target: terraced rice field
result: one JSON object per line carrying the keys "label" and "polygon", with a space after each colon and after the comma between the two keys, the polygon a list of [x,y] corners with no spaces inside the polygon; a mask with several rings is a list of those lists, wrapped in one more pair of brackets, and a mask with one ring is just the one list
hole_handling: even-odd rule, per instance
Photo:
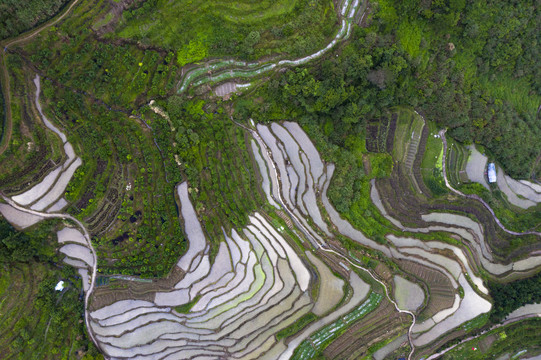
{"label": "terraced rice field", "polygon": [[[186,252],[179,259],[167,280],[130,285],[126,291],[108,289],[88,305],[96,283],[97,258],[84,225],[69,216],[47,213],[49,207],[59,200],[55,188],[65,186],[62,177],[71,178],[69,170],[78,160],[69,142],[64,144],[66,159],[60,170],[51,169],[50,183],[39,182],[15,195],[0,207],[12,220],[21,215],[27,225],[51,217],[63,217],[78,225],[59,228],[57,235],[65,263],[78,269],[86,295],[86,320],[93,340],[106,355],[112,358],[173,359],[203,356],[210,358],[310,358],[322,352],[329,356],[359,357],[389,333],[396,337],[408,327],[407,336],[412,353],[418,347],[429,347],[446,334],[461,330],[461,325],[489,311],[492,306],[485,296],[488,292],[479,273],[478,264],[471,261],[473,255],[487,272],[498,274],[530,270],[539,265],[538,256],[502,265],[487,251],[484,227],[468,217],[452,213],[432,212],[418,215],[427,227],[407,227],[389,215],[376,187],[376,182],[372,182],[371,198],[383,215],[406,235],[387,234],[384,243],[377,243],[340,216],[327,197],[327,190],[334,172],[334,165],[323,161],[314,145],[298,124],[286,121],[268,126],[254,123],[246,128],[252,136],[249,140],[254,163],[259,171],[259,185],[270,206],[247,214],[244,226],[232,222],[210,233],[200,218],[202,212],[191,202],[196,191],[185,180],[174,187],[180,203],[179,214],[187,242]],[[338,236],[346,236],[359,244],[394,259],[404,273],[389,273],[383,280],[333,248]],[[403,139],[397,132],[394,144],[402,144],[402,165],[411,169],[419,144],[414,141],[423,127],[415,119],[410,122],[411,135]],[[472,248],[472,256],[465,248],[435,240],[427,241],[415,238],[435,231],[451,233],[464,239]],[[276,335],[305,316],[317,317],[295,334],[279,339]],[[366,346],[352,347],[351,339],[366,342]],[[380,307],[388,317],[380,318],[374,310]],[[137,278],[124,277],[121,281],[138,283]],[[364,277],[351,270],[352,265],[357,267]],[[390,281],[394,278],[395,292],[391,291]],[[324,261],[318,255],[325,252]]]}
{"label": "terraced rice field", "polygon": [[330,310],[336,305],[337,305],[344,295],[343,288],[345,284],[344,281],[333,275],[329,268],[324,263],[309,252],[305,252],[311,262],[316,266],[320,279],[320,288],[318,289],[319,295],[312,311],[317,315],[322,316]]}
{"label": "terraced rice field", "polygon": [[30,207],[32,210],[52,212],[59,211],[67,204],[62,197],[69,182],[77,169],[82,164],[82,160],[76,156],[72,146],[67,140],[66,135],[50,122],[43,113],[39,99],[41,91],[40,80],[39,74],[35,76],[34,83],[36,87],[35,98],[35,104],[41,116],[41,119],[46,127],[57,135],[63,143],[66,158],[65,162],[57,167],[44,177],[42,181],[29,189],[11,198],[20,205]]}
{"label": "terraced rice field", "polygon": [[541,201],[541,196],[530,188],[506,175],[501,167],[497,166],[497,184],[499,188],[506,196],[508,201],[512,204],[520,208],[525,209],[535,206]]}
{"label": "terraced rice field", "polygon": [[[183,219],[190,244],[187,252],[179,261],[178,266],[187,272],[184,277],[168,292],[156,292],[153,301],[119,301],[91,312],[91,326],[106,353],[115,357],[132,357],[136,356],[154,358],[158,356],[177,358],[195,355],[249,357],[254,358],[276,346],[273,335],[310,311],[315,306],[307,292],[312,277],[303,262],[288,243],[273,227],[263,215],[257,213],[250,218],[251,224],[243,230],[224,234],[225,240],[221,244],[212,266],[208,261],[206,241],[188,196],[187,183],[182,183],[178,188]],[[187,314],[176,312],[173,308],[190,302],[196,301]]]}

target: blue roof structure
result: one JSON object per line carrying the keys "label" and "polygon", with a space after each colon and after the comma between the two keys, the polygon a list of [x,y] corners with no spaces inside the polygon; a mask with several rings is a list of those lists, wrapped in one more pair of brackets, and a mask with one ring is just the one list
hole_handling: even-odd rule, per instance
{"label": "blue roof structure", "polygon": [[495,183],[497,180],[495,165],[494,163],[489,163],[488,166],[488,179],[489,183]]}

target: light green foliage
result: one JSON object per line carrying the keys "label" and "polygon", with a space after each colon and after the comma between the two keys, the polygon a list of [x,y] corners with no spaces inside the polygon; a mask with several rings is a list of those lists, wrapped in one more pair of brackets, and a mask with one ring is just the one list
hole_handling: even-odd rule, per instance
{"label": "light green foliage", "polygon": [[179,66],[183,66],[189,63],[195,63],[202,60],[208,56],[208,45],[206,44],[207,40],[207,36],[201,36],[197,38],[189,41],[188,46],[180,47],[177,52],[177,61]]}
{"label": "light green foliage", "polygon": [[196,62],[208,57],[236,57],[256,59],[266,55],[285,53],[296,56],[310,53],[323,46],[336,28],[336,11],[330,11],[334,5],[328,0],[264,0],[255,2],[249,0],[229,1],[179,0],[174,2],[166,0],[149,0],[140,5],[136,5],[125,11],[115,30],[115,36],[137,40],[145,44],[151,44],[178,50],[178,62],[180,66]]}
{"label": "light green foliage", "polygon": [[400,23],[397,33],[398,38],[401,45],[408,54],[412,57],[419,55],[420,51],[420,46],[422,35],[422,30],[420,26],[417,22],[410,22],[404,21]]}
{"label": "light green foliage", "polygon": [[379,8],[377,13],[377,17],[381,18],[387,25],[387,26],[391,27],[395,25],[396,24],[398,20],[398,16],[395,8],[390,0],[379,0],[378,2]]}
{"label": "light green foliage", "polygon": [[392,171],[393,167],[393,160],[390,154],[384,153],[371,153],[367,156],[369,157],[372,173],[371,171],[371,177],[378,178],[382,178],[389,177]]}
{"label": "light green foliage", "polygon": [[300,318],[295,322],[289,326],[283,329],[276,334],[276,338],[278,341],[289,336],[293,335],[298,333],[309,324],[313,322],[319,318],[313,313],[311,312],[306,314]]}
{"label": "light green foliage", "polygon": [[465,331],[470,332],[468,331],[474,330],[480,328],[486,324],[489,320],[489,313],[487,313],[479,316],[463,324],[462,327]]}
{"label": "light green foliage", "polygon": [[201,296],[196,296],[193,300],[188,303],[178,306],[175,307],[175,311],[179,313],[188,313],[193,306],[199,301],[200,297]]}
{"label": "light green foliage", "polygon": [[[432,191],[433,195],[442,195],[447,193],[446,186],[443,177],[442,169],[443,151],[443,143],[438,134],[438,126],[433,122],[429,120],[427,124],[429,131],[426,144],[421,164],[421,171],[424,181],[428,188]],[[448,141],[450,142],[453,140],[449,138]]]}

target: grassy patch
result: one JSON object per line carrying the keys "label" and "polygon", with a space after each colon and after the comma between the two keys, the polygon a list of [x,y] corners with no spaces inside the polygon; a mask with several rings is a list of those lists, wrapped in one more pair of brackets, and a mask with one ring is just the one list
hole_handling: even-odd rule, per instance
{"label": "grassy patch", "polygon": [[480,328],[487,324],[489,319],[489,313],[487,313],[479,316],[463,324],[462,327],[466,332],[472,331],[472,330]]}
{"label": "grassy patch", "polygon": [[523,114],[535,114],[538,108],[540,100],[540,95],[532,92],[530,81],[524,77],[512,77],[504,73],[500,73],[490,78],[486,77],[487,76],[479,78],[479,83],[489,96],[498,99],[504,99],[510,103]]}
{"label": "grassy patch", "polygon": [[138,7],[125,10],[113,36],[134,39],[147,44],[151,44],[178,51],[179,65],[198,61],[208,56],[231,56],[247,58],[256,58],[277,53],[289,53],[295,56],[308,53],[322,46],[337,26],[336,12],[330,11],[333,6],[331,1],[323,0],[265,0],[257,2],[245,0],[232,2],[228,1],[215,1],[211,2],[199,0],[193,1],[184,0],[172,2],[165,0],[150,0]]}
{"label": "grassy patch", "polygon": [[300,332],[303,329],[309,324],[318,319],[318,318],[314,313],[310,312],[311,313],[306,314],[300,318],[295,322],[289,326],[279,331],[276,335],[277,341]]}
{"label": "grassy patch", "polygon": [[188,303],[183,305],[177,306],[174,308],[176,312],[185,314],[189,312],[194,305],[198,302],[201,296],[196,296],[196,298]]}
{"label": "grassy patch", "polygon": [[397,34],[400,44],[408,54],[412,57],[416,57],[420,52],[420,46],[422,35],[422,30],[418,22],[411,22],[405,21],[400,23]]}
{"label": "grassy patch", "polygon": [[427,120],[427,124],[429,131],[425,148],[421,164],[421,173],[425,183],[432,193],[433,195],[438,196],[448,193],[443,177],[442,169],[443,153],[443,143],[438,134],[438,126],[433,122]]}
{"label": "grassy patch", "polygon": [[377,178],[382,178],[389,177],[392,171],[393,167],[393,159],[389,154],[385,153],[369,153],[368,156],[370,162],[371,170],[370,177]]}
{"label": "grassy patch", "polygon": [[395,139],[393,149],[393,158],[398,161],[405,161],[408,155],[409,145],[416,137],[420,137],[421,132],[424,125],[423,121],[419,115],[415,114],[412,110],[404,108],[397,108],[398,116],[395,134]]}

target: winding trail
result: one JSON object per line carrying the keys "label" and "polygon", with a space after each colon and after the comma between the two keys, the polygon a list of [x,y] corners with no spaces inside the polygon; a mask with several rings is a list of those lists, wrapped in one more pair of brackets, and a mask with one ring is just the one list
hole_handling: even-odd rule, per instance
{"label": "winding trail", "polygon": [[79,220],[68,214],[47,213],[33,210],[20,206],[0,191],[0,195],[6,203],[18,210],[29,214],[41,216],[41,217],[50,219],[55,218],[65,219],[73,221],[80,229],[82,231],[88,247],[92,254],[94,262],[92,268],[91,283],[89,288],[85,295],[85,323],[87,327],[88,333],[95,345],[99,348],[99,344],[93,334],[90,326],[90,322],[88,308],[89,299],[95,285],[95,281],[97,274],[97,256],[94,248],[92,245],[88,231],[83,224]]}
{"label": "winding trail", "polygon": [[80,0],[74,0],[61,14],[45,23],[35,29],[20,35],[14,38],[6,40],[0,44],[3,50],[0,54],[0,66],[2,69],[0,80],[2,84],[2,91],[4,98],[4,128],[0,142],[0,155],[2,155],[5,151],[8,148],[12,133],[12,122],[11,99],[9,75],[5,61],[5,55],[9,47],[9,46],[26,41],[36,36],[44,30],[54,25],[64,18]]}
{"label": "winding trail", "polygon": [[495,214],[492,208],[479,196],[475,194],[465,194],[456,189],[452,187],[448,180],[447,175],[446,163],[447,145],[446,136],[445,138],[446,129],[444,129],[439,131],[439,135],[442,140],[443,144],[442,170],[446,186],[453,192],[459,195],[467,198],[476,200],[482,203],[488,210],[491,214],[494,220],[502,230],[509,234],[517,236],[526,235],[535,235],[541,237],[541,232],[532,231],[518,232],[512,231],[507,229],[500,221]]}

